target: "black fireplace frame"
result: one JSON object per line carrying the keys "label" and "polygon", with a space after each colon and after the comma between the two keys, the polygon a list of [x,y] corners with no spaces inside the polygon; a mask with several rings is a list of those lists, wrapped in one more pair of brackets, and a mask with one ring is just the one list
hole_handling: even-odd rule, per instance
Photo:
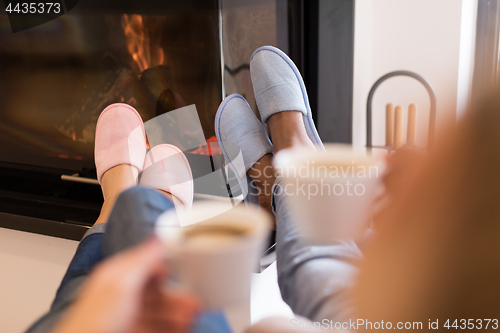
{"label": "black fireplace frame", "polygon": [[[352,101],[353,79],[354,29],[354,0],[275,0],[279,2],[286,1],[288,25],[288,53],[301,72],[308,90],[314,120],[317,125],[320,135],[325,142],[352,143]],[[85,178],[96,178],[95,170],[75,170],[50,168],[19,164],[0,162],[0,178],[11,179],[15,186],[15,181],[32,180],[32,187],[53,185],[55,194],[48,195],[28,193],[30,185],[25,182],[23,191],[0,188],[0,227],[74,240],[79,240],[92,224],[67,221],[49,217],[47,210],[56,210],[60,207],[75,210],[93,217],[97,217],[102,200],[99,186],[82,183],[69,183],[61,179],[61,175],[72,175],[76,173]],[[177,10],[181,7],[185,9],[200,9],[200,6],[214,6],[219,9],[219,0],[198,0],[196,5],[192,2],[170,0],[165,2]],[[85,0],[78,5],[99,7],[106,11],[113,11],[113,1]],[[135,0],[120,0],[120,12],[141,14],[143,10],[138,10]],[[68,198],[64,191],[68,191],[77,197],[87,195],[100,197],[100,199],[84,202]],[[156,1],[152,0],[141,0],[141,9],[154,9]],[[332,75],[319,81],[319,66]],[[326,93],[318,88],[320,84],[332,88]],[[323,59],[329,59],[332,61],[320,62],[320,52]],[[330,43],[337,47],[331,48],[324,48]],[[325,41],[318,36],[327,36]],[[333,13],[325,17],[324,12]],[[17,207],[12,201],[18,200]],[[220,15],[215,10],[213,15]],[[45,204],[47,208],[40,208]],[[324,108],[327,103],[330,107]]]}
{"label": "black fireplace frame", "polygon": [[[324,142],[343,143],[352,143],[352,115],[354,51],[354,28],[355,0],[288,0],[288,33],[289,55],[297,66],[303,77],[307,90],[313,118],[320,136]],[[323,75],[318,72],[320,67]]]}

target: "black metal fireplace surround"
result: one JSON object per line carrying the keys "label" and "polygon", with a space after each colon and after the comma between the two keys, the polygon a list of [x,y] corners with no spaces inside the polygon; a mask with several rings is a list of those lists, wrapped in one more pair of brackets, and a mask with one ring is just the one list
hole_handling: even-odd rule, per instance
{"label": "black metal fireplace surround", "polygon": [[[224,67],[220,35],[220,7],[229,0],[80,0],[77,6],[58,18],[43,25],[13,33],[0,0],[0,227],[78,240],[97,219],[103,199],[100,187],[84,180],[96,178],[93,154],[95,124],[100,113],[107,105],[118,102],[128,103],[137,109],[145,122],[159,115],[195,103],[206,140],[213,141],[215,114],[224,90],[223,75],[239,75],[249,68],[242,63],[238,70]],[[353,0],[324,1],[316,0],[273,0],[287,12],[278,14],[276,18],[287,20],[286,31],[278,31],[278,35],[286,36],[287,52],[296,63],[303,75],[308,89],[314,118],[325,141],[350,142],[352,73]],[[332,59],[332,91],[318,96],[318,52],[323,53],[323,59]],[[192,165],[207,164],[219,169],[223,164],[222,156],[201,147],[185,152]],[[322,51],[321,36],[334,36],[334,55]],[[238,0],[232,3],[246,3],[250,6],[271,0]],[[333,27],[340,31],[321,32],[322,27]],[[194,177],[202,176],[205,171],[193,169]],[[321,110],[321,104],[332,106],[330,110]],[[327,119],[335,119],[335,123],[328,126]],[[334,13],[324,18],[321,13]],[[327,137],[331,131],[336,137]],[[214,190],[224,192],[226,187]],[[338,24],[329,24],[333,20]]]}

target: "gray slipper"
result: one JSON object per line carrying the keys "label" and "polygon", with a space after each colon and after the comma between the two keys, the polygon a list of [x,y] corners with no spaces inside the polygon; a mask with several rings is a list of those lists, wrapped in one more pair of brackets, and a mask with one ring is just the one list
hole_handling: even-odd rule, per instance
{"label": "gray slipper", "polygon": [[248,178],[246,172],[264,155],[273,153],[272,145],[262,124],[257,118],[244,98],[238,94],[232,94],[224,99],[218,109],[215,119],[215,133],[221,150],[227,163],[234,173],[242,190],[243,195],[246,199],[249,193]]}
{"label": "gray slipper", "polygon": [[323,144],[319,136],[313,121],[308,99],[307,92],[302,78],[297,68],[291,59],[287,55],[277,48],[270,46],[264,46],[257,49],[252,55],[250,65],[251,78],[257,104],[263,123],[266,124],[269,117],[276,113],[284,111],[293,110],[301,111],[308,136],[315,145],[323,148]]}

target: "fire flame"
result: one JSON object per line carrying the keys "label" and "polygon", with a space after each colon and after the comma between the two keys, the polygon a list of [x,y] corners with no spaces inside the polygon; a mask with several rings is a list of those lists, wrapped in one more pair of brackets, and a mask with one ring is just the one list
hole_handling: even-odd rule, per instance
{"label": "fire flame", "polygon": [[[161,37],[159,33],[145,28],[144,20],[142,15],[132,14],[133,15],[124,14],[122,18],[122,25],[127,43],[127,48],[138,68],[142,72],[148,68],[165,64],[165,57],[164,50],[159,46]],[[156,37],[157,41],[152,40],[153,36]]]}

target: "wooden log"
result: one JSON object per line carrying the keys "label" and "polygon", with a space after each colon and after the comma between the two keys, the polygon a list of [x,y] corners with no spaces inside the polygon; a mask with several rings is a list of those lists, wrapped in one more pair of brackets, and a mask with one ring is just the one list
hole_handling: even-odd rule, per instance
{"label": "wooden log", "polygon": [[397,106],[395,109],[395,116],[394,137],[394,149],[396,149],[401,148],[404,144],[404,110],[401,106]]}
{"label": "wooden log", "polygon": [[416,104],[410,104],[409,107],[408,113],[407,134],[407,144],[413,146],[416,144],[416,132],[417,112],[417,108]]}

